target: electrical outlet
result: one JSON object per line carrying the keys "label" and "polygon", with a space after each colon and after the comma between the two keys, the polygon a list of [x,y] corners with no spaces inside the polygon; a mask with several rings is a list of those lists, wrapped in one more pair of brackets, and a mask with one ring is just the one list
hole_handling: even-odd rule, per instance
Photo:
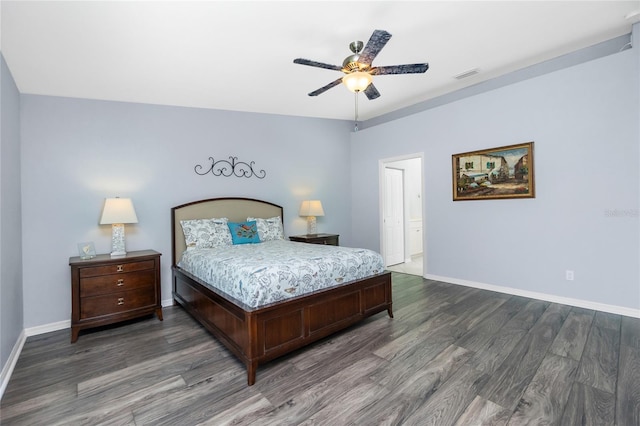
{"label": "electrical outlet", "polygon": [[566,280],[569,281],[573,281],[574,279],[574,271],[570,270],[566,270],[565,275],[566,273]]}

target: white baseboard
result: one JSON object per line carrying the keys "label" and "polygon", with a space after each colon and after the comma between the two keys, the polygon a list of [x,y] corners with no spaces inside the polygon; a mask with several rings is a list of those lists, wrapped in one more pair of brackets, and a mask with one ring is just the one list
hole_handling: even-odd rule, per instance
{"label": "white baseboard", "polygon": [[0,374],[0,398],[1,400],[7,386],[18,359],[27,337],[23,329],[23,331],[19,336],[6,363],[5,364]]}
{"label": "white baseboard", "polygon": [[[58,321],[60,322],[46,324],[39,326],[31,327],[24,330],[27,337],[38,335],[50,332],[57,331],[65,329],[69,329],[71,326],[71,320]],[[169,307],[174,305],[173,299],[166,299],[161,301],[161,307]]]}
{"label": "white baseboard", "polygon": [[57,331],[70,328],[71,324],[70,320],[66,320],[57,322],[46,324],[38,326],[27,328],[24,331],[27,337],[38,335],[50,332]]}
{"label": "white baseboard", "polygon": [[439,276],[425,273],[424,278],[439,281],[481,289],[530,298],[588,309],[611,313],[636,318],[640,318],[640,309],[636,309],[577,299],[513,288],[481,283],[454,278]]}

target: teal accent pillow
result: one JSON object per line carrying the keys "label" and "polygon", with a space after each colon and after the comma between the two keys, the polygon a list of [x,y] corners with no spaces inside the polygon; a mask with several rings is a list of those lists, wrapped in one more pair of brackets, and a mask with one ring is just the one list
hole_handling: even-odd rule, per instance
{"label": "teal accent pillow", "polygon": [[232,240],[233,245],[242,244],[260,243],[260,240],[258,232],[257,225],[256,221],[249,221],[245,222],[228,222],[228,226],[231,234]]}

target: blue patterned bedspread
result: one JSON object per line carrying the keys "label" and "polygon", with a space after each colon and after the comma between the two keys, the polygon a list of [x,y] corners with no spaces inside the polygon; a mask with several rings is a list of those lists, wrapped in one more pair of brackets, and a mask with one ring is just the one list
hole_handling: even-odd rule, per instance
{"label": "blue patterned bedspread", "polygon": [[223,292],[253,308],[305,294],[317,290],[382,273],[385,269],[382,257],[379,253],[366,249],[319,245],[279,240],[254,244],[245,244],[185,251],[178,266],[205,282],[210,286]]}

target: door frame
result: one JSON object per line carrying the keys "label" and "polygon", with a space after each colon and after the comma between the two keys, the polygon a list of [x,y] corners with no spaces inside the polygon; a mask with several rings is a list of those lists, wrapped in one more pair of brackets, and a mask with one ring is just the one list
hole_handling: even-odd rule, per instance
{"label": "door frame", "polygon": [[[421,160],[420,175],[420,193],[422,208],[422,248],[423,252],[422,277],[426,276],[427,272],[427,245],[426,210],[424,192],[424,178],[425,174],[424,170],[425,166],[424,155],[423,151],[416,153],[381,159],[379,161],[378,173],[379,177],[379,224],[380,246],[380,252],[384,254],[385,248],[384,222],[383,219],[384,214],[385,192],[384,188],[385,182],[385,168],[395,162],[419,158]],[[409,226],[406,220],[406,213],[403,221],[405,221],[404,226]]]}

